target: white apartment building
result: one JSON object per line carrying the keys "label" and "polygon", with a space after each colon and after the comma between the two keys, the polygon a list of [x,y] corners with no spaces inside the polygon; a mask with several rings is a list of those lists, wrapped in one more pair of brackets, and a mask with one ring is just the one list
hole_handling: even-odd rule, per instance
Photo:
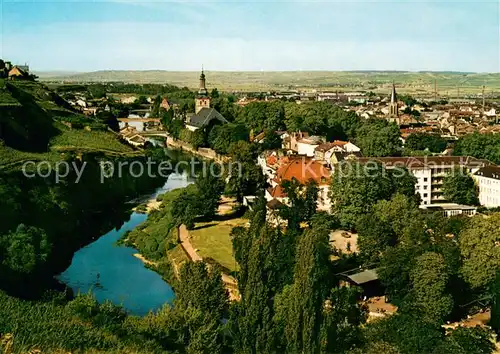
{"label": "white apartment building", "polygon": [[489,208],[500,207],[500,167],[491,165],[490,166],[486,166],[480,169],[474,173],[473,177],[475,180],[479,190],[479,200],[481,205]]}
{"label": "white apartment building", "polygon": [[417,182],[415,186],[416,193],[420,194],[422,206],[434,204],[441,204],[446,202],[442,192],[442,188],[443,180],[454,168],[459,167],[463,168],[468,172],[472,174],[485,167],[492,164],[485,160],[480,160],[472,157],[450,156],[429,156],[427,157],[399,157],[367,158],[359,158],[360,163],[366,163],[369,161],[377,161],[383,164],[386,169],[399,168],[406,168],[417,178]]}

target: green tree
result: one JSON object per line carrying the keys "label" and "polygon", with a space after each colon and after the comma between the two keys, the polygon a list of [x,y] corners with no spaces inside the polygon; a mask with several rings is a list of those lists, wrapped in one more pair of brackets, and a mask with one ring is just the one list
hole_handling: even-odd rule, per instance
{"label": "green tree", "polygon": [[397,348],[397,353],[404,354],[425,354],[434,353],[435,348],[441,344],[444,332],[439,324],[430,323],[415,315],[407,314],[397,314],[369,323],[365,330],[365,335],[367,344],[380,342],[382,340],[388,344]]}
{"label": "green tree", "polygon": [[29,274],[36,272],[49,258],[52,246],[44,230],[34,227],[27,226],[20,224],[15,231],[4,235],[0,236],[0,257],[3,265],[15,272]]}
{"label": "green tree", "polygon": [[189,142],[192,146],[194,149],[198,149],[200,147],[206,146],[206,139],[204,131],[201,129],[199,129],[193,132],[192,133]]}
{"label": "green tree", "polygon": [[496,134],[481,134],[477,133],[470,134],[460,137],[455,144],[453,154],[456,156],[471,156],[476,158],[485,159],[497,164],[500,164],[500,136]]}
{"label": "green tree", "polygon": [[198,205],[201,206],[199,210],[201,215],[207,218],[212,218],[217,212],[220,198],[224,189],[224,183],[219,176],[218,166],[212,163],[205,173],[199,176],[198,177],[195,183],[197,190]]}
{"label": "green tree", "polygon": [[253,145],[245,141],[232,142],[229,148],[229,156],[232,158],[232,162],[227,170],[225,178],[226,182],[225,195],[236,197],[239,201],[242,201],[245,195],[256,195],[259,189],[262,189],[266,183],[265,178],[260,167],[255,163],[256,153]]}
{"label": "green tree", "polygon": [[379,119],[370,119],[359,127],[356,132],[356,143],[360,148],[364,156],[384,157],[385,156],[396,156],[400,154],[402,144],[400,137],[399,127],[394,123],[389,123],[388,121]]}
{"label": "green tree", "polygon": [[320,339],[322,353],[344,353],[354,346],[358,346],[362,343],[361,326],[366,321],[366,309],[358,303],[361,293],[360,289],[353,287],[342,287],[338,288],[333,288],[329,296],[325,302],[323,313],[323,319],[319,335]]}
{"label": "green tree", "polygon": [[210,96],[212,98],[219,98],[219,93],[217,89],[218,88],[213,88],[215,89],[212,89]]}
{"label": "green tree", "polygon": [[477,326],[475,327],[466,327],[458,326],[457,328],[451,331],[445,338],[441,345],[436,348],[433,353],[438,354],[484,354],[493,353],[496,347],[491,338],[491,333],[488,329]]}
{"label": "green tree", "polygon": [[461,272],[465,280],[474,288],[482,288],[492,283],[500,267],[500,231],[500,214],[495,214],[488,218],[484,218],[479,216],[473,217],[459,234],[459,245],[463,263]]}
{"label": "green tree", "polygon": [[228,295],[221,278],[221,273],[219,269],[209,266],[203,262],[187,262],[181,267],[179,275],[180,280],[176,287],[176,306],[186,309],[189,307],[193,307],[219,320],[223,318],[226,313],[228,306]]}
{"label": "green tree", "polygon": [[276,320],[278,327],[278,335],[284,342],[287,352],[294,353],[315,353],[321,348],[320,339],[317,334],[320,333],[323,317],[324,302],[330,288],[328,280],[329,248],[328,229],[318,225],[318,227],[306,230],[303,235],[299,238],[296,252],[297,256],[292,285],[285,287],[283,292],[276,301]]}
{"label": "green tree", "polygon": [[313,180],[308,181],[305,185],[302,184],[295,179],[283,181],[281,185],[285,192],[290,203],[290,206],[284,207],[281,211],[282,216],[288,223],[288,228],[294,230],[299,230],[301,222],[309,222],[316,212],[318,195],[319,189],[316,182]]}
{"label": "green tree", "polygon": [[478,191],[473,178],[460,168],[456,168],[443,179],[443,184],[442,188],[444,197],[451,202],[468,205],[479,205]]}
{"label": "green tree", "polygon": [[393,193],[394,188],[392,180],[385,171],[383,166],[374,162],[369,165],[363,165],[356,162],[343,162],[336,167],[331,181],[330,196],[332,203],[332,212],[339,220],[342,227],[349,228],[353,228],[360,216],[370,211],[372,206],[379,200],[385,199],[389,199]]}
{"label": "green tree", "polygon": [[411,273],[411,277],[413,285],[413,298],[415,301],[414,305],[422,315],[424,319],[433,322],[442,323],[444,318],[451,313],[453,306],[453,300],[450,294],[446,293],[446,289],[448,284],[449,275],[449,271],[443,257],[439,253],[427,252],[417,258],[415,266]]}
{"label": "green tree", "polygon": [[447,141],[440,136],[436,134],[418,133],[411,133],[407,138],[404,145],[405,148],[412,150],[420,151],[428,149],[431,153],[439,153],[445,150],[447,145]]}
{"label": "green tree", "polygon": [[495,280],[492,287],[492,296],[491,315],[490,324],[495,332],[498,333],[500,332],[500,273],[498,270],[496,274]]}

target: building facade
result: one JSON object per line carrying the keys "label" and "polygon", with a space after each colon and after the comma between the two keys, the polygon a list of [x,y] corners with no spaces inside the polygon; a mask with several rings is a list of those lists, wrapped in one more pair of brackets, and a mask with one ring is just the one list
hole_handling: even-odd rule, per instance
{"label": "building facade", "polygon": [[445,203],[446,201],[443,195],[442,188],[444,178],[455,168],[460,167],[469,173],[474,174],[483,167],[492,165],[489,161],[477,159],[472,157],[452,156],[427,156],[425,157],[393,157],[371,158],[361,158],[357,160],[362,163],[366,163],[370,161],[376,161],[384,165],[386,169],[401,168],[406,168],[418,179],[414,190],[421,196],[421,205],[427,205]]}
{"label": "building facade", "polygon": [[479,192],[479,200],[481,205],[490,208],[500,207],[500,166],[485,166],[474,173],[473,177],[476,182]]}

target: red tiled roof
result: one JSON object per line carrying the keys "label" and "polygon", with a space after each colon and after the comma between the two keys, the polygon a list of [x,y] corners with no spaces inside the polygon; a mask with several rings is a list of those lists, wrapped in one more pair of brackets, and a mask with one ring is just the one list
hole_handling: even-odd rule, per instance
{"label": "red tiled roof", "polygon": [[278,169],[275,180],[278,184],[285,180],[291,180],[294,178],[299,182],[305,184],[311,179],[322,185],[329,183],[330,174],[328,169],[322,164],[309,158],[303,157],[296,157],[294,158],[290,158],[289,162],[284,164]]}
{"label": "red tiled roof", "polygon": [[284,190],[280,185],[276,185],[275,187],[270,188],[267,190],[272,197],[275,198],[283,198],[287,196]]}
{"label": "red tiled roof", "polygon": [[266,164],[269,166],[275,165],[278,161],[278,158],[276,156],[272,155],[266,158]]}
{"label": "red tiled roof", "polygon": [[348,143],[347,141],[343,141],[337,140],[338,141],[334,141],[333,144],[336,146],[342,147]]}

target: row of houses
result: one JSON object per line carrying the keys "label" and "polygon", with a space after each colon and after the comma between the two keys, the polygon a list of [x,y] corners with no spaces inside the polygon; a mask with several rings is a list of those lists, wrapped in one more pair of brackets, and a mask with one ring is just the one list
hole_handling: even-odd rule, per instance
{"label": "row of houses", "polygon": [[[352,159],[364,164],[374,160],[383,165],[386,169],[405,168],[416,177],[415,192],[420,195],[421,208],[432,210],[440,209],[447,215],[465,214],[472,215],[476,213],[475,207],[454,204],[447,201],[442,190],[444,178],[457,168],[459,168],[473,176],[478,188],[480,204],[489,208],[500,207],[500,167],[495,165],[488,161],[471,157],[447,156],[405,157],[390,157],[370,158],[362,157],[359,150],[351,153],[344,151],[340,152],[339,146],[348,146],[349,142],[332,142],[319,145],[315,150],[314,157],[288,150],[268,151],[259,156],[258,163],[267,179],[270,186],[266,192],[266,198],[272,207],[276,207],[278,202],[284,204],[290,204],[286,194],[281,185],[283,181],[294,179],[304,184],[311,179],[316,182],[320,190],[318,196],[318,210],[329,211],[331,204],[329,193],[330,178],[337,164],[346,159]],[[338,159],[339,154],[342,158]]]}

